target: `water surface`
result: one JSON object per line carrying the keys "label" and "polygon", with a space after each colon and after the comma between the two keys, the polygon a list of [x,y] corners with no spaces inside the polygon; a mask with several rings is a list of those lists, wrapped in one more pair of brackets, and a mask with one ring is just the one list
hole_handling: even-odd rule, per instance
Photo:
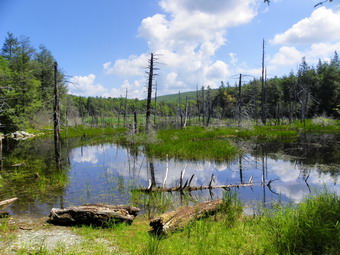
{"label": "water surface", "polygon": [[[35,216],[46,216],[52,207],[64,207],[89,203],[131,204],[131,190],[140,187],[147,187],[150,181],[155,181],[157,185],[163,185],[167,168],[168,173],[165,185],[169,187],[179,186],[180,173],[184,170],[184,182],[193,175],[192,186],[208,185],[213,175],[213,185],[247,183],[251,178],[255,186],[235,189],[241,200],[247,204],[259,204],[271,207],[272,202],[290,202],[299,203],[305,197],[313,192],[322,190],[326,188],[332,192],[340,193],[340,187],[337,183],[340,171],[339,137],[332,135],[308,135],[302,136],[294,143],[240,143],[245,149],[243,154],[230,161],[223,162],[203,161],[180,161],[173,159],[168,160],[150,159],[139,148],[128,148],[109,143],[77,147],[77,141],[71,140],[63,142],[63,173],[67,179],[67,185],[49,192],[47,188],[45,194],[35,194],[26,190],[25,182],[20,184],[14,182],[10,192],[0,187],[0,200],[13,196],[19,196],[19,201],[7,209],[12,214],[29,214]],[[50,176],[51,172],[55,171],[53,163],[53,141],[46,139],[31,141],[21,141],[4,149],[4,162],[14,157],[19,158],[38,158],[46,168],[46,176]],[[192,192],[188,194],[191,202],[222,198],[224,190],[215,189],[210,192],[208,190]],[[10,166],[2,171],[24,171],[25,166],[20,166],[19,170]],[[270,186],[260,184],[271,182]],[[26,180],[33,183],[40,181]]]}

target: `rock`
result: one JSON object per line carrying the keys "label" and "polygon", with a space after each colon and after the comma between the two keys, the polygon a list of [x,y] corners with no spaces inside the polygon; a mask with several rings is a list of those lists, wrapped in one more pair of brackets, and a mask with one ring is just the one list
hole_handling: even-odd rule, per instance
{"label": "rock", "polygon": [[137,215],[140,209],[135,207],[130,206],[118,205],[96,204],[84,204],[86,205],[64,208],[66,209],[52,208],[50,213],[48,222],[57,225],[64,225],[68,226],[75,225],[89,225],[104,226],[108,223],[120,223],[124,222],[130,224],[131,224],[134,219]]}

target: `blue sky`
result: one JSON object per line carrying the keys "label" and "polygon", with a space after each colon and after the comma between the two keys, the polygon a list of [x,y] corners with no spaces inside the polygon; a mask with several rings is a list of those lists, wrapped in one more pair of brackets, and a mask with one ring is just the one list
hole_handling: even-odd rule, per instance
{"label": "blue sky", "polygon": [[122,1],[114,0],[0,0],[0,40],[2,44],[8,31],[19,37],[23,35],[30,37],[32,45],[37,48],[41,43],[52,51],[60,66],[70,79],[69,93],[87,96],[105,96],[118,97],[125,94],[126,87],[130,98],[146,98],[146,86],[145,68],[151,52],[159,54],[159,74],[156,78],[159,95],[195,90],[197,86],[219,87],[221,81],[230,82],[232,86],[237,81],[232,77],[240,73],[259,78],[261,70],[262,38],[266,40],[266,61],[269,77],[284,75],[296,70],[304,55],[309,64],[314,64],[320,59],[328,61],[340,47],[340,9],[338,0],[313,9],[313,5],[321,0],[273,0],[269,7],[260,0],[126,0]]}

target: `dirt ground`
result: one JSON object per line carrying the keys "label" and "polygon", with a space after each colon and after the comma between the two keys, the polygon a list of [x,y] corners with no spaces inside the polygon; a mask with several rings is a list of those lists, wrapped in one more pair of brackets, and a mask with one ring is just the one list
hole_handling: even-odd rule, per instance
{"label": "dirt ground", "polygon": [[75,234],[67,227],[55,226],[46,223],[47,218],[31,218],[27,216],[10,216],[8,223],[9,231],[5,232],[7,236],[0,236],[0,254],[15,254],[22,249],[35,251],[40,249],[49,250],[53,250],[59,246],[62,246],[65,250],[75,245],[80,245],[83,240],[83,238]]}

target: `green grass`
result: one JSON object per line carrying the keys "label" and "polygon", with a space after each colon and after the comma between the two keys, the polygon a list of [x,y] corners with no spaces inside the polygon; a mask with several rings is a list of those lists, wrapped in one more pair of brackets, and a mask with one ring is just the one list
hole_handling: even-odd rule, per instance
{"label": "green grass", "polygon": [[239,128],[241,129],[231,128],[215,128],[193,127],[189,127],[185,129],[175,130],[162,130],[157,133],[157,143],[152,143],[147,146],[146,150],[149,156],[154,156],[164,158],[168,155],[170,157],[186,160],[205,160],[226,161],[232,158],[240,151],[231,141],[236,138],[243,139],[264,140],[271,141],[274,139],[295,139],[298,135],[298,131],[289,129],[285,126],[257,126],[251,129]]}
{"label": "green grass", "polygon": [[326,192],[308,199],[307,199],[295,208],[291,207],[278,207],[275,212],[267,211],[260,224],[264,226],[264,228],[268,233],[270,239],[280,254],[336,254],[340,249],[340,200],[337,195]]}
{"label": "green grass", "polygon": [[[254,216],[242,216],[242,206],[235,194],[228,192],[224,195],[225,204],[220,213],[191,223],[182,230],[164,236],[156,236],[150,233],[149,220],[146,216],[138,216],[131,225],[119,224],[104,228],[88,226],[72,227],[72,231],[83,238],[83,242],[66,249],[61,245],[53,251],[49,251],[43,247],[32,250],[21,249],[19,254],[137,254],[162,254],[166,255],[179,254],[290,254],[338,254],[340,241],[340,201],[339,196],[326,191],[323,193],[307,198],[299,205],[284,207],[277,205],[274,210],[264,210],[261,214]],[[1,219],[0,224],[0,241],[7,242],[14,238],[15,228],[8,224],[8,219]]]}
{"label": "green grass", "polygon": [[195,127],[178,130],[167,130],[159,131],[157,135],[158,143],[151,144],[147,146],[147,151],[148,155],[164,158],[168,155],[171,158],[195,160],[202,159],[208,159],[220,161],[229,159],[238,152],[237,148],[226,139],[226,133],[224,137],[218,137],[218,131],[210,131],[204,128]]}

